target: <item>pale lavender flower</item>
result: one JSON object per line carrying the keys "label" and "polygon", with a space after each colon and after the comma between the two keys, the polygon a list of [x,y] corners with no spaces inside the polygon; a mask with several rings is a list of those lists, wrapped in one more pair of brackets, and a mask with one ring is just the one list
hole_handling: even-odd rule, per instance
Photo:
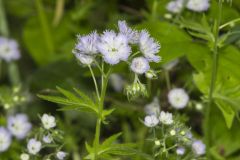
{"label": "pale lavender flower", "polygon": [[99,40],[99,37],[96,31],[93,32],[88,35],[82,36],[79,35],[78,38],[78,40],[76,45],[73,51],[73,53],[76,57],[81,63],[89,65],[90,64],[93,62],[94,55],[96,55],[98,53],[97,44]]}
{"label": "pale lavender flower", "polygon": [[12,141],[11,136],[11,134],[7,131],[8,130],[3,127],[0,127],[0,153],[6,151],[9,147],[10,146]]}
{"label": "pale lavender flower", "polygon": [[129,43],[133,44],[137,44],[139,41],[139,32],[135,30],[134,30],[127,25],[126,21],[118,21],[118,27],[121,34],[125,35],[128,39]]}
{"label": "pale lavender flower", "polygon": [[184,0],[175,0],[170,2],[169,2],[166,7],[166,9],[170,12],[175,13],[179,13],[183,8]]}
{"label": "pale lavender flower", "polygon": [[147,72],[150,68],[149,63],[146,58],[142,57],[137,57],[133,59],[130,67],[132,71],[138,74],[142,74]]}
{"label": "pale lavender flower", "polygon": [[183,147],[178,147],[176,150],[177,155],[184,155],[185,153],[185,148]]}
{"label": "pale lavender flower", "polygon": [[206,148],[205,144],[200,140],[195,140],[192,144],[192,148],[195,154],[200,156],[201,155],[205,154]]}
{"label": "pale lavender flower", "polygon": [[150,116],[146,116],[144,120],[144,122],[145,126],[150,127],[155,127],[159,122],[158,118],[154,115],[148,115]]}
{"label": "pale lavender flower", "polygon": [[76,57],[82,64],[89,65],[94,61],[94,57],[89,55],[83,54],[77,54],[75,55]]}
{"label": "pale lavender flower", "polygon": [[18,60],[20,57],[20,53],[18,44],[15,40],[9,39],[2,37],[0,37],[0,59],[2,59],[6,61],[7,62],[9,62],[13,60]]}
{"label": "pale lavender flower", "polygon": [[42,146],[41,142],[36,140],[36,139],[33,138],[29,140],[27,146],[28,152],[33,155],[35,155],[40,151]]}
{"label": "pale lavender flower", "polygon": [[202,12],[208,10],[209,6],[210,6],[209,1],[210,0],[189,0],[187,3],[186,7],[190,10],[198,12]]}
{"label": "pale lavender flower", "polygon": [[102,54],[105,61],[106,62],[112,65],[119,63],[121,60],[126,62],[131,52],[131,49],[128,44],[128,39],[125,35],[121,34],[122,33],[117,34],[113,31],[110,30],[110,31],[107,30],[102,34],[100,38],[100,42],[98,44],[98,48],[101,54]]}
{"label": "pale lavender flower", "polygon": [[31,129],[31,124],[28,120],[28,119],[27,115],[23,114],[17,114],[14,116],[9,116],[8,119],[8,130],[10,131],[12,135],[19,139],[21,139],[25,138]]}
{"label": "pale lavender flower", "polygon": [[66,152],[60,151],[59,152],[58,151],[56,155],[57,159],[61,160],[64,160],[66,158],[67,154]]}
{"label": "pale lavender flower", "polygon": [[43,140],[42,138],[43,142],[48,143],[48,144],[52,142],[53,140],[52,136],[50,134],[43,136]]}
{"label": "pale lavender flower", "polygon": [[160,44],[157,42],[151,37],[150,36],[148,32],[149,31],[143,30],[140,33],[139,43],[140,49],[140,50],[144,55],[147,59],[148,61],[153,62],[159,62],[161,59],[161,57],[157,55],[155,55],[159,52],[160,48]]}

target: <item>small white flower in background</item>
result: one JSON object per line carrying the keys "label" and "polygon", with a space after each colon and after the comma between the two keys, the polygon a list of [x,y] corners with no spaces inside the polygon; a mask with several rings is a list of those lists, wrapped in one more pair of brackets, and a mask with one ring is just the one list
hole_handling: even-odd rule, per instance
{"label": "small white flower in background", "polygon": [[43,116],[41,118],[42,123],[44,128],[46,129],[50,129],[55,127],[56,126],[55,117],[52,116],[47,114],[43,114]]}
{"label": "small white flower in background", "polygon": [[43,142],[48,143],[48,144],[52,142],[53,140],[52,136],[50,135],[46,135],[44,136],[43,137]]}
{"label": "small white flower in background", "polygon": [[154,97],[153,101],[150,103],[145,105],[144,110],[147,115],[153,115],[157,116],[160,112],[160,106],[159,102],[158,97]]}
{"label": "small white flower in background", "polygon": [[115,91],[120,92],[122,91],[124,86],[125,82],[121,76],[117,74],[111,74],[110,77],[110,83]]}
{"label": "small white flower in background", "polygon": [[150,68],[149,63],[144,57],[138,57],[133,59],[130,67],[132,71],[138,74],[142,74],[147,72]]}
{"label": "small white flower in background", "polygon": [[9,116],[8,119],[8,129],[11,133],[11,134],[15,136],[19,139],[21,139],[25,138],[31,129],[31,124],[28,120],[28,119],[27,115],[23,114],[17,114],[14,116]]}
{"label": "small white flower in background", "polygon": [[95,31],[85,36],[80,36],[79,34],[78,38],[77,43],[73,51],[73,53],[79,61],[83,64],[84,64],[88,65],[92,63],[94,58],[94,55],[98,53],[97,44],[99,37],[96,31]]}
{"label": "small white flower in background", "polygon": [[2,59],[6,61],[7,62],[9,62],[13,60],[18,60],[20,57],[19,47],[17,42],[15,40],[9,39],[2,37],[0,37],[0,59]]}
{"label": "small white flower in background", "polygon": [[175,67],[179,62],[179,59],[177,59],[172,61],[171,61],[166,64],[163,65],[163,68],[168,71]]}
{"label": "small white flower in background", "polygon": [[23,160],[29,160],[30,158],[31,157],[27,154],[25,153],[23,153],[20,155],[20,159]]}
{"label": "small white flower in background", "polygon": [[177,109],[181,109],[185,107],[187,104],[189,100],[189,96],[188,95],[185,91],[185,90],[180,88],[176,88],[171,90],[170,91],[168,94],[168,100],[171,105],[175,108]]}
{"label": "small white flower in background", "polygon": [[160,44],[157,42],[152,38],[150,36],[148,32],[149,31],[143,30],[140,32],[139,43],[140,50],[149,62],[159,62],[161,59],[161,57],[157,55],[155,55],[159,52],[160,48]]}
{"label": "small white flower in background", "polygon": [[144,124],[148,127],[155,127],[159,122],[158,118],[154,115],[149,115],[151,116],[146,116],[144,120]]}
{"label": "small white flower in background", "polygon": [[32,139],[29,140],[27,146],[28,152],[33,155],[36,155],[41,149],[42,144],[40,143],[42,142],[38,141],[37,140],[32,138]]}
{"label": "small white flower in background", "polygon": [[126,21],[118,21],[118,27],[121,34],[125,35],[128,39],[129,43],[133,44],[137,44],[139,41],[139,32],[130,28],[129,26],[128,28]]}
{"label": "small white flower in background", "polygon": [[185,0],[176,0],[169,2],[166,7],[166,9],[170,12],[174,13],[178,13],[183,9],[184,1]]}
{"label": "small white flower in background", "polygon": [[8,130],[3,127],[0,127],[0,153],[6,151],[9,147],[10,146],[12,141],[11,136],[11,134],[7,131]]}
{"label": "small white flower in background", "polygon": [[183,147],[178,147],[176,150],[177,155],[184,155],[185,153],[185,148]]}
{"label": "small white flower in background", "polygon": [[193,150],[196,155],[201,155],[205,154],[206,147],[204,143],[200,140],[195,140],[192,144],[192,148]]}
{"label": "small white flower in background", "polygon": [[100,42],[98,43],[98,47],[99,51],[103,56],[104,59],[106,63],[108,63],[112,65],[119,63],[121,60],[126,62],[131,52],[131,49],[129,45],[128,44],[128,39],[125,35],[121,34],[122,33],[117,34],[113,31],[106,30],[100,37]]}
{"label": "small white flower in background", "polygon": [[162,122],[164,124],[169,125],[173,123],[173,121],[172,114],[167,112],[161,111],[159,118],[160,122]]}
{"label": "small white flower in background", "polygon": [[60,151],[59,152],[58,151],[56,155],[59,160],[64,160],[66,158],[67,154],[66,152]]}
{"label": "small white flower in background", "polygon": [[210,6],[209,1],[210,0],[188,0],[186,7],[190,10],[198,12],[200,12],[208,10],[209,6]]}

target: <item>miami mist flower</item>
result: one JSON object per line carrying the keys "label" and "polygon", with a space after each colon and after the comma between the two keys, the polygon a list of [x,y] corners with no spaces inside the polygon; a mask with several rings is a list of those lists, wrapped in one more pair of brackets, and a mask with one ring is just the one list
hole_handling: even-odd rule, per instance
{"label": "miami mist flower", "polygon": [[210,6],[209,1],[210,0],[189,0],[187,3],[186,7],[190,10],[197,12],[202,12],[208,10],[209,6]]}
{"label": "miami mist flower", "polygon": [[99,51],[102,55],[106,63],[108,63],[112,65],[119,63],[122,59],[122,61],[127,61],[129,56],[131,52],[131,49],[129,45],[128,44],[128,39],[125,35],[120,33],[116,34],[114,31],[110,30],[106,30],[100,37],[100,41],[97,46],[98,46]]}
{"label": "miami mist flower", "polygon": [[64,160],[66,158],[67,154],[67,153],[62,151],[58,151],[56,155],[57,159],[62,160]]}
{"label": "miami mist flower", "polygon": [[130,67],[132,71],[138,74],[142,74],[147,72],[150,68],[149,63],[146,58],[142,57],[137,57],[133,59]]}
{"label": "miami mist flower", "polygon": [[161,111],[159,118],[160,122],[166,125],[169,125],[173,123],[173,121],[172,114],[167,112]]}
{"label": "miami mist flower", "polygon": [[149,115],[151,116],[147,116],[144,118],[144,122],[145,126],[150,127],[155,127],[159,122],[158,118],[154,115]]}
{"label": "miami mist flower", "polygon": [[185,91],[185,90],[180,88],[176,88],[171,90],[170,91],[168,94],[168,100],[171,105],[175,108],[177,109],[181,109],[185,107],[187,104],[189,100],[189,96],[188,95]]}
{"label": "miami mist flower", "polygon": [[206,147],[204,143],[200,140],[195,140],[192,144],[192,148],[195,154],[200,156],[201,155],[205,154]]}
{"label": "miami mist flower", "polygon": [[36,141],[38,140],[32,138],[32,139],[29,140],[27,146],[28,152],[33,155],[36,155],[41,149],[42,145],[40,141]]}
{"label": "miami mist flower", "polygon": [[14,40],[2,37],[0,37],[0,59],[2,59],[6,61],[7,62],[9,62],[13,60],[18,60],[20,57],[20,53],[18,43]]}
{"label": "miami mist flower", "polygon": [[56,126],[55,117],[52,116],[47,114],[43,114],[43,116],[41,118],[42,123],[44,128],[48,130],[49,129],[54,128]]}
{"label": "miami mist flower", "polygon": [[99,38],[99,37],[96,31],[94,31],[88,35],[83,36],[79,35],[78,35],[77,39],[77,43],[76,43],[75,47],[72,52],[81,63],[84,64],[88,65],[92,63],[94,59],[94,57],[98,52],[97,45]]}
{"label": "miami mist flower", "polygon": [[185,0],[175,0],[171,1],[167,4],[166,9],[170,12],[174,13],[178,13],[183,9],[184,1]]}
{"label": "miami mist flower", "polygon": [[126,36],[129,42],[129,43],[133,44],[137,44],[139,41],[139,32],[130,28],[129,26],[128,28],[126,21],[118,21],[118,26],[120,33]]}
{"label": "miami mist flower", "polygon": [[155,55],[159,52],[160,48],[160,44],[157,42],[151,37],[150,36],[147,30],[142,30],[140,33],[139,40],[139,44],[140,50],[143,54],[146,59],[150,62],[159,62],[161,59],[161,57],[157,55]]}
{"label": "miami mist flower", "polygon": [[14,136],[19,139],[21,139],[25,138],[31,129],[31,124],[28,120],[28,119],[27,115],[23,114],[17,114],[14,116],[9,116],[8,119],[8,129],[11,133]]}
{"label": "miami mist flower", "polygon": [[5,128],[0,126],[0,153],[6,151],[9,147],[11,143],[12,139],[11,140],[11,135]]}

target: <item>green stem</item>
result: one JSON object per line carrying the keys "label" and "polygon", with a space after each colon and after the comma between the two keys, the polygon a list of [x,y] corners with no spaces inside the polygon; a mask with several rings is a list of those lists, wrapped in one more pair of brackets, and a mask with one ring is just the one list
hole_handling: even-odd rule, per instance
{"label": "green stem", "polygon": [[157,16],[157,12],[158,0],[154,0],[153,3],[152,7],[152,11],[151,16],[152,20],[155,20]]}
{"label": "green stem", "polygon": [[169,73],[167,70],[164,71],[166,83],[168,91],[171,89],[171,85]]}
{"label": "green stem", "polygon": [[[99,111],[96,124],[96,128],[94,142],[94,156],[93,160],[98,160],[98,150],[100,142],[101,122],[102,124],[102,114],[104,107],[104,103],[106,92],[108,82],[111,71],[111,68],[106,75],[102,77],[103,81],[102,85],[101,94],[99,102]],[[102,66],[103,68],[103,65]]]}
{"label": "green stem", "polygon": [[92,78],[94,83],[97,96],[100,101],[99,89],[98,88],[98,84],[97,84],[95,76],[93,71],[90,64],[89,66],[88,64],[89,69],[91,73]]}
{"label": "green stem", "polygon": [[215,87],[215,84],[217,76],[218,55],[218,42],[220,25],[222,12],[222,0],[219,0],[219,4],[218,18],[216,22],[216,25],[214,29],[214,40],[213,55],[212,70],[210,86],[209,94],[209,98],[208,107],[206,108],[205,123],[205,141],[207,149],[207,159],[210,159],[210,155],[211,139],[211,130],[210,119],[211,109],[213,102],[213,95]]}
{"label": "green stem", "polygon": [[64,11],[64,6],[65,0],[57,0],[56,5],[55,13],[53,22],[53,26],[57,26],[59,23],[63,15]]}
{"label": "green stem", "polygon": [[240,21],[240,18],[238,18],[233,20],[232,20],[224,24],[219,27],[220,30],[224,28],[229,25],[233,24],[239,21]]}
{"label": "green stem", "polygon": [[20,79],[19,70],[17,64],[14,62],[9,62],[8,65],[8,72],[9,80],[10,80],[12,85],[14,86],[18,86],[21,82]]}
{"label": "green stem", "polygon": [[4,0],[0,0],[0,32],[3,36],[8,37],[9,35],[8,25],[7,24],[5,12],[3,1]]}
{"label": "green stem", "polygon": [[51,34],[47,20],[42,2],[42,0],[35,0],[36,10],[37,8],[38,16],[39,20],[43,34],[44,40],[46,42],[46,46],[48,50],[49,53],[47,54],[53,54],[54,52],[54,47],[53,40],[51,36]]}

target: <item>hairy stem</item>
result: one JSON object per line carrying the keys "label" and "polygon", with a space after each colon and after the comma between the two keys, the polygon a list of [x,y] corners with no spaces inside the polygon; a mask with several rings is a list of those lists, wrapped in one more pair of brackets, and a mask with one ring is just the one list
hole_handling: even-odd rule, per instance
{"label": "hairy stem", "polygon": [[[98,160],[98,150],[100,142],[101,122],[102,124],[102,114],[104,107],[104,103],[106,92],[107,87],[109,78],[111,72],[111,68],[105,76],[102,76],[102,83],[101,94],[99,102],[99,111],[96,124],[96,128],[94,142],[94,156],[93,160]],[[102,64],[102,68],[104,67]]]}
{"label": "hairy stem", "polygon": [[211,145],[211,130],[210,119],[211,109],[213,102],[213,95],[215,87],[215,84],[217,76],[218,55],[218,42],[220,25],[221,21],[222,9],[222,0],[219,0],[218,17],[217,22],[216,20],[216,25],[214,29],[214,40],[213,55],[212,69],[210,86],[209,95],[209,100],[208,105],[206,109],[205,129],[205,141],[207,149],[207,158],[210,159],[210,152],[209,152]]}

